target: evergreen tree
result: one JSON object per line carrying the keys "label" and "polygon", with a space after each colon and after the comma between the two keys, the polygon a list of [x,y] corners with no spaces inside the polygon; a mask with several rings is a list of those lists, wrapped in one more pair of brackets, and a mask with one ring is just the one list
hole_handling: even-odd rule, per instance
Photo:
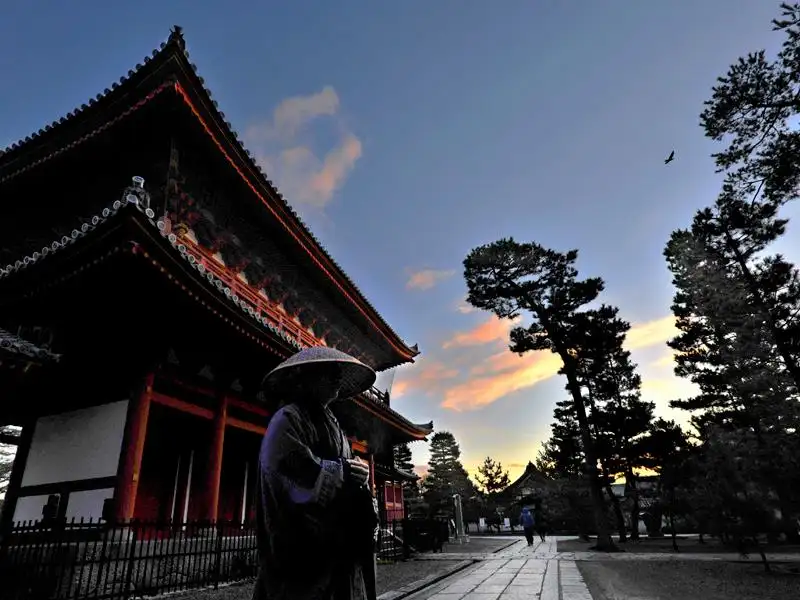
{"label": "evergreen tree", "polygon": [[579,477],[583,472],[584,457],[581,445],[580,431],[573,406],[573,401],[570,399],[557,402],[554,411],[550,439],[544,443],[537,458],[537,468],[544,473],[553,478],[569,479]]}
{"label": "evergreen tree", "polygon": [[777,351],[796,386],[800,387],[798,304],[799,287],[796,271],[780,257],[757,258],[766,247],[785,232],[786,220],[778,217],[779,210],[786,203],[797,198],[800,181],[800,135],[793,123],[800,112],[800,79],[797,75],[800,64],[800,4],[782,4],[782,18],[773,22],[775,30],[785,33],[782,49],[774,61],[768,60],[763,50],[739,59],[717,83],[701,117],[701,123],[708,137],[725,143],[724,149],[714,155],[719,169],[727,173],[723,189],[714,207],[698,213],[691,232],[713,255],[714,260],[736,266],[739,280],[747,291],[751,305],[769,333]]}
{"label": "evergreen tree", "polygon": [[[601,442],[600,458],[609,484],[621,476],[625,478],[627,496],[630,500],[631,537],[638,540],[639,500],[636,473],[645,466],[646,461],[643,443],[653,421],[654,404],[641,398],[641,381],[629,352],[619,347],[610,354],[604,369],[596,378],[594,399],[597,407],[594,419],[598,438]],[[615,495],[608,486],[609,496]]]}
{"label": "evergreen tree", "polygon": [[590,484],[598,533],[598,549],[607,550],[615,549],[606,524],[605,504],[599,475],[597,471],[598,463],[581,386],[579,360],[576,355],[576,346],[582,342],[580,332],[576,327],[576,315],[582,307],[596,299],[604,286],[601,278],[578,279],[578,273],[574,265],[577,259],[577,249],[562,253],[547,249],[536,243],[518,243],[512,239],[503,239],[491,244],[473,249],[464,261],[465,277],[469,292],[467,301],[477,308],[491,311],[500,318],[515,318],[524,311],[534,320],[528,327],[517,327],[511,331],[511,351],[521,354],[534,350],[548,350],[557,354],[563,363],[561,373],[565,376],[580,430],[582,447],[585,458],[585,471]]}
{"label": "evergreen tree", "polygon": [[642,453],[639,441],[647,431],[652,420],[654,405],[641,399],[640,392],[641,380],[628,352],[622,347],[631,325],[618,317],[619,308],[603,305],[599,308],[578,313],[575,322],[578,342],[575,347],[581,385],[585,390],[590,422],[603,477],[602,484],[613,507],[621,542],[627,539],[625,520],[620,501],[611,486],[620,476],[625,477],[632,504],[631,517],[633,528],[632,537],[638,537],[638,497],[634,474],[642,465]]}
{"label": "evergreen tree", "polygon": [[[394,447],[394,464],[396,469],[408,473],[414,473],[414,465],[412,457],[412,453],[408,443],[404,443]],[[403,481],[402,485],[404,494],[404,499],[409,502],[413,502],[418,500],[420,496],[419,483],[417,479],[413,481]]]}
{"label": "evergreen tree", "polygon": [[[784,520],[783,527],[788,535],[797,535],[793,520],[800,512],[800,499],[796,492],[800,478],[800,467],[793,453],[781,451],[781,447],[796,447],[800,413],[796,381],[776,336],[775,321],[764,311],[765,304],[774,315],[790,315],[800,313],[800,299],[797,294],[796,273],[778,259],[755,261],[754,274],[761,293],[755,298],[745,272],[718,248],[712,236],[700,226],[705,222],[697,217],[691,231],[678,231],[673,234],[665,252],[677,291],[673,307],[681,334],[669,343],[677,352],[676,375],[688,377],[698,385],[700,392],[695,398],[672,401],[673,406],[694,412],[693,422],[704,442],[712,432],[719,430],[745,437],[754,436],[761,459],[757,464],[753,459],[741,464],[759,465],[747,475],[754,484],[772,490],[779,499]],[[795,327],[789,318],[782,318],[778,325],[782,333]]]}
{"label": "evergreen tree", "polygon": [[452,432],[440,431],[431,436],[429,465],[428,473],[424,481],[423,494],[426,501],[434,511],[448,511],[452,505],[452,496],[459,493],[464,501],[469,500],[474,494],[474,486],[460,460],[461,450]]}
{"label": "evergreen tree", "polygon": [[413,472],[414,466],[412,456],[412,452],[408,443],[404,443],[398,445],[393,448],[394,454],[394,465],[399,470],[407,472]]}
{"label": "evergreen tree", "polygon": [[483,492],[488,495],[493,495],[505,489],[510,483],[509,475],[508,471],[503,469],[502,465],[499,461],[495,461],[490,457],[487,456],[482,465],[478,467],[478,474],[476,478],[480,488],[482,488]]}

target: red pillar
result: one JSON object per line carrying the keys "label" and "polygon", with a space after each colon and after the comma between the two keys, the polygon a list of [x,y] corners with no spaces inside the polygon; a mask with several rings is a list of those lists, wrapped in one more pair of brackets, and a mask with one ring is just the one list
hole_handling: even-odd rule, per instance
{"label": "red pillar", "polygon": [[143,390],[137,397],[133,398],[128,412],[121,465],[116,506],[116,517],[118,521],[126,521],[133,518],[140,475],[142,458],[146,437],[149,412],[153,389],[154,374],[150,373],[146,376]]}
{"label": "red pillar", "polygon": [[370,452],[369,458],[370,472],[369,477],[369,481],[370,489],[372,492],[373,497],[375,497],[377,492],[375,482],[375,467],[374,454]]}
{"label": "red pillar", "polygon": [[206,510],[205,518],[211,521],[216,521],[218,516],[221,474],[223,461],[223,456],[225,429],[227,417],[228,400],[227,396],[222,396],[213,423],[212,439],[209,451],[209,456],[207,470],[206,493],[206,500],[205,504]]}

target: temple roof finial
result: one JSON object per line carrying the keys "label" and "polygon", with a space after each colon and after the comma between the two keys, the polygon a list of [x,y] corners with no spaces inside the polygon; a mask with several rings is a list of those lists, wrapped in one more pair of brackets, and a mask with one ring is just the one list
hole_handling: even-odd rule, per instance
{"label": "temple roof finial", "polygon": [[183,29],[180,25],[175,25],[170,29],[169,42],[175,41],[181,48],[184,48],[185,42],[183,35]]}

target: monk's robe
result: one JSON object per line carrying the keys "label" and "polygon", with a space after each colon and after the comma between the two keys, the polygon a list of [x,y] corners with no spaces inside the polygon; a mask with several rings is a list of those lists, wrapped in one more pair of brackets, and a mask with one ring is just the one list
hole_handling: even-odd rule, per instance
{"label": "monk's robe", "polygon": [[374,563],[372,551],[372,533],[377,525],[377,505],[366,487],[357,489],[348,481],[346,460],[352,457],[349,444],[335,417],[327,407],[294,402],[279,409],[271,419],[261,447],[257,485],[257,533],[260,564],[253,600],[372,600],[374,596]]}

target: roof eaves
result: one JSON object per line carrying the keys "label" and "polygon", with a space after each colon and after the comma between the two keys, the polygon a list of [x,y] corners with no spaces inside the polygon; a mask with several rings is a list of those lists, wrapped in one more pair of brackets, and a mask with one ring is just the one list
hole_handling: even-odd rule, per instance
{"label": "roof eaves", "polygon": [[174,26],[167,41],[128,72],[127,77],[122,77],[103,92],[61,118],[46,125],[31,135],[12,144],[7,149],[0,149],[0,161],[18,153],[43,136],[77,118],[99,103],[115,94],[150,62],[161,54],[171,49],[179,50],[178,55],[184,57],[191,69],[191,74],[194,78],[196,87],[203,91],[210,103],[209,108],[225,126],[232,142],[251,170],[259,175],[258,179],[274,197],[279,198],[287,214],[301,233],[306,237],[332,267],[335,273],[353,292],[372,316],[374,321],[388,333],[400,345],[405,348],[405,362],[413,362],[413,358],[421,354],[416,345],[410,346],[396,333],[340,265],[329,253],[269,178],[252,154],[244,145],[238,134],[213,99],[211,91],[206,86],[195,64],[189,61],[190,56],[186,46],[181,27]]}
{"label": "roof eaves", "polygon": [[189,53],[185,46],[185,41],[180,27],[175,27],[170,37],[170,41],[176,44],[181,50],[191,69],[191,73],[194,77],[196,86],[204,92],[210,102],[208,107],[225,126],[233,144],[247,164],[250,171],[257,175],[257,179],[272,195],[280,200],[282,207],[297,228],[312,244],[332,267],[335,272],[354,293],[369,311],[377,324],[383,327],[396,341],[404,347],[409,358],[406,362],[412,362],[420,353],[416,345],[410,346],[396,333],[341,266],[328,252],[321,242],[313,233],[268,176],[261,165],[257,162],[250,150],[245,147],[239,135],[220,109],[211,92],[198,72],[197,66],[189,61]]}
{"label": "roof eaves", "polygon": [[56,354],[45,348],[41,348],[26,340],[4,329],[0,328],[0,350],[25,357],[45,361],[59,362],[61,354]]}
{"label": "roof eaves", "polygon": [[374,391],[370,389],[361,394],[361,397],[367,401],[372,406],[392,417],[410,431],[423,438],[430,434],[433,429],[433,422],[423,425],[415,424],[398,412],[393,409],[380,399]]}
{"label": "roof eaves", "polygon": [[164,220],[157,220],[151,208],[143,209],[136,203],[115,200],[111,205],[71,232],[69,236],[65,235],[46,246],[4,267],[0,267],[0,281],[24,270],[63,250],[115,218],[115,216],[132,207],[144,214],[149,224],[158,229],[160,233],[188,264],[193,268],[213,287],[235,306],[248,315],[264,328],[298,350],[304,347],[298,341],[281,329],[272,325],[265,315],[259,313],[248,303],[242,300],[222,281],[206,270],[204,265],[195,259],[173,233],[166,234]]}

